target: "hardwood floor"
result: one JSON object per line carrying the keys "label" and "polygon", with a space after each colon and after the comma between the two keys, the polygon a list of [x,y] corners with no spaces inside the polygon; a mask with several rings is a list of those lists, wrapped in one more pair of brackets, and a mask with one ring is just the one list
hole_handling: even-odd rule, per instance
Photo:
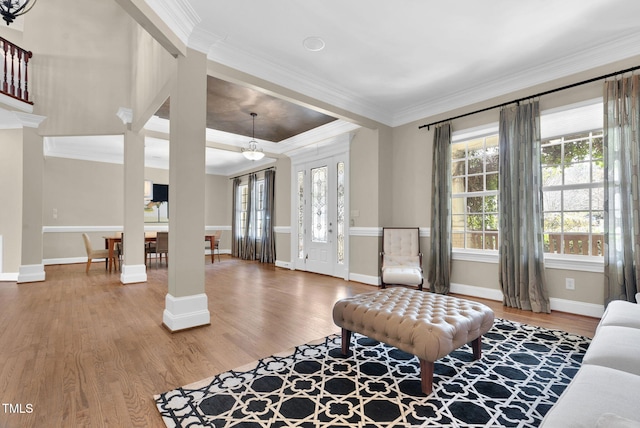
{"label": "hardwood floor", "polygon": [[[20,284],[0,282],[0,415],[0,427],[77,427],[100,426],[123,427],[164,427],[153,400],[153,395],[229,370],[292,347],[340,331],[332,322],[331,309],[336,299],[377,289],[373,286],[251,262],[245,262],[223,256],[222,261],[212,264],[207,259],[205,269],[206,287],[211,315],[211,325],[173,334],[161,326],[167,288],[167,268],[150,266],[147,283],[121,286],[118,273],[107,273],[101,264],[94,264],[87,275],[84,264],[46,267],[47,281],[40,283]],[[505,308],[499,302],[473,299],[489,305],[499,317],[588,336],[593,336],[598,319],[554,312],[542,315]]]}

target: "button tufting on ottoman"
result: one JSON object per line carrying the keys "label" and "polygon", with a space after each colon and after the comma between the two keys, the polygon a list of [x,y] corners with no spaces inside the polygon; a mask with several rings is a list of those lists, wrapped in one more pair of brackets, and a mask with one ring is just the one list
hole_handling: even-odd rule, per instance
{"label": "button tufting on ottoman", "polygon": [[475,359],[479,359],[481,352],[481,337],[492,327],[494,319],[493,311],[485,305],[463,299],[405,288],[393,288],[362,294],[340,300],[334,304],[333,319],[336,325],[342,328],[342,353],[347,355],[349,347],[351,332],[356,332],[417,356],[421,366],[422,390],[427,394],[432,392],[433,362],[467,343],[471,343]]}

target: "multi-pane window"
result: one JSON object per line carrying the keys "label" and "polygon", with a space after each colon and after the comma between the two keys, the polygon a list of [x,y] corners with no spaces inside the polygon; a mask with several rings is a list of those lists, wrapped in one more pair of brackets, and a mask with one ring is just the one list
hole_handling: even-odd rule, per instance
{"label": "multi-pane window", "polygon": [[546,253],[603,256],[604,208],[604,184],[603,137],[602,130],[588,132],[583,132],[543,140],[541,153],[543,180],[544,232],[544,245]]}
{"label": "multi-pane window", "polygon": [[249,211],[249,202],[251,198],[252,214],[249,236],[254,236],[256,240],[262,240],[262,224],[264,220],[264,180],[260,180],[255,183],[254,195],[250,193],[248,184],[243,184],[238,187],[238,200],[237,214],[239,230],[242,234],[245,229],[246,231],[247,224],[250,220]]}
{"label": "multi-pane window", "polygon": [[298,171],[297,178],[297,185],[298,193],[297,198],[298,210],[298,256],[300,259],[304,258],[304,213],[305,209],[304,186],[304,179],[305,175],[304,171]]}
{"label": "multi-pane window", "polygon": [[241,233],[243,233],[242,231],[246,230],[248,218],[248,197],[249,199],[248,185],[244,184],[239,186],[238,189],[239,194],[238,197],[239,208],[238,212],[239,224]]}
{"label": "multi-pane window", "polygon": [[345,231],[346,219],[345,206],[346,202],[345,187],[345,163],[341,161],[337,163],[337,216],[336,220],[337,224],[337,235],[336,233],[337,241],[337,264],[345,264]]}
{"label": "multi-pane window", "polygon": [[498,176],[499,160],[498,135],[491,135],[452,143],[452,248],[495,250],[498,246]]}
{"label": "multi-pane window", "polygon": [[255,228],[256,226],[255,235],[256,239],[261,240],[262,238],[262,232],[264,217],[264,180],[256,181],[256,190],[255,188],[256,195],[255,206],[256,217]]}

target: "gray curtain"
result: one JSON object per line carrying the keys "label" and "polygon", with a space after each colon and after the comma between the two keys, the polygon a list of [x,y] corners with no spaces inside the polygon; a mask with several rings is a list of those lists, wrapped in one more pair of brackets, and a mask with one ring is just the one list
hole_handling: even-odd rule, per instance
{"label": "gray curtain", "polygon": [[550,313],[550,304],[545,280],[542,217],[542,202],[539,104],[535,101],[512,107],[504,108],[500,111],[499,132],[500,165],[499,172],[499,211],[500,215],[499,236],[499,281],[503,294],[503,302],[506,306],[539,312]]}
{"label": "gray curtain", "polygon": [[264,176],[264,192],[263,196],[264,200],[262,205],[264,210],[261,234],[262,238],[261,248],[260,261],[266,263],[275,263],[275,239],[273,223],[275,203],[275,171],[271,170],[266,170]]}
{"label": "gray curtain", "polygon": [[604,82],[604,149],[605,173],[605,303],[615,300],[634,301],[638,288],[638,267],[640,252],[637,246],[640,242],[640,214],[638,180],[640,176],[639,159],[640,146],[638,124],[640,120],[640,77],[634,76]]}
{"label": "gray curtain", "polygon": [[241,182],[239,178],[235,178],[233,181],[232,189],[232,218],[231,222],[232,226],[232,237],[231,250],[232,256],[236,257],[240,257],[240,251],[242,239],[242,231],[239,230],[238,219],[237,211],[238,211],[238,195],[240,183]]}
{"label": "gray curtain", "polygon": [[242,243],[240,253],[240,258],[247,260],[254,260],[256,256],[255,221],[255,212],[254,208],[255,200],[255,192],[256,174],[250,174],[248,182],[247,211],[247,220],[243,231],[242,232]]}
{"label": "gray curtain", "polygon": [[433,147],[431,223],[431,244],[429,262],[428,280],[430,284],[430,290],[435,293],[448,294],[450,290],[450,279],[452,246],[451,235],[451,126],[447,123],[435,128]]}

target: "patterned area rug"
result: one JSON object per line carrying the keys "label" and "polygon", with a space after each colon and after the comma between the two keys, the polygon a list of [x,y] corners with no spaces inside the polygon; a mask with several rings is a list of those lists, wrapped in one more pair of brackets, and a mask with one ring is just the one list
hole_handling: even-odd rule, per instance
{"label": "patterned area rug", "polygon": [[474,362],[470,346],[466,345],[435,363],[433,394],[426,396],[421,392],[419,363],[416,357],[357,334],[352,336],[352,355],[343,358],[340,351],[340,335],[332,335],[318,342],[299,346],[289,352],[263,359],[251,365],[155,396],[157,407],[168,427],[408,427],[412,426],[435,427],[536,427],[578,370],[590,339],[560,331],[544,329],[496,318],[493,328],[483,338],[483,357]]}

